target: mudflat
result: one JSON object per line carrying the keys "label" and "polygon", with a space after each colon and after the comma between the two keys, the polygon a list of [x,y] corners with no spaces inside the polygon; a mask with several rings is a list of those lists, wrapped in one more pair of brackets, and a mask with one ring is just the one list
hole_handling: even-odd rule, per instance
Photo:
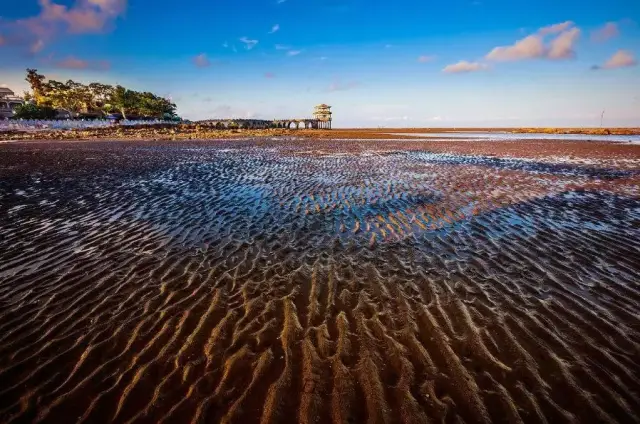
{"label": "mudflat", "polygon": [[400,140],[258,139],[247,140],[0,143],[0,422],[93,423],[155,422],[267,423],[640,422],[640,146],[593,142],[497,142]]}

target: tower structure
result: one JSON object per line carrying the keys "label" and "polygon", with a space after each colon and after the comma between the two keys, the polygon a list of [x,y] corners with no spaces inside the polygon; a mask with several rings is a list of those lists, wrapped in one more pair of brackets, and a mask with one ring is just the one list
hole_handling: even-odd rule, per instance
{"label": "tower structure", "polygon": [[324,104],[319,105],[315,106],[314,113],[313,112],[314,118],[318,120],[318,128],[325,129],[331,129],[332,117],[331,106]]}

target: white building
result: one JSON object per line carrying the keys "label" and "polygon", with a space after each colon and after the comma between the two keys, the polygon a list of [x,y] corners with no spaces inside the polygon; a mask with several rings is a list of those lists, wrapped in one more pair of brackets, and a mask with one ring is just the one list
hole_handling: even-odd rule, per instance
{"label": "white building", "polygon": [[12,117],[16,108],[24,104],[24,100],[16,96],[14,92],[8,88],[0,87],[0,119],[3,119]]}

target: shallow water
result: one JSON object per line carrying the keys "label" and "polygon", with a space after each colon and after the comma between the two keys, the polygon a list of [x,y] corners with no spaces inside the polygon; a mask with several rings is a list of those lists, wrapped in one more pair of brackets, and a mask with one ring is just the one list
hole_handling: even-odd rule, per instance
{"label": "shallow water", "polygon": [[640,135],[598,135],[576,134],[557,134],[535,133],[518,133],[496,132],[448,132],[444,133],[396,133],[391,135],[400,136],[411,136],[423,138],[452,139],[461,138],[472,140],[494,140],[498,141],[503,140],[559,140],[582,141],[604,141],[635,144],[640,144]]}
{"label": "shallow water", "polygon": [[640,318],[640,200],[638,167],[616,168],[567,162],[557,166],[543,161],[428,153],[413,141],[248,140],[199,142],[20,143],[0,146],[0,422],[223,422],[227,423],[486,422],[638,422],[640,407]]}

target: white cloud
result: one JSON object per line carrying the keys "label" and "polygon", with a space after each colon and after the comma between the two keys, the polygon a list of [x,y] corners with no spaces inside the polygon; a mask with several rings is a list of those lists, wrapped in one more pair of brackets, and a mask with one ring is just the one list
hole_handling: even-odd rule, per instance
{"label": "white cloud", "polygon": [[566,59],[575,57],[574,46],[580,36],[581,30],[578,28],[573,28],[559,34],[555,39],[551,41],[550,47],[547,55],[549,59]]}
{"label": "white cloud", "polygon": [[223,48],[228,48],[229,46],[229,44],[226,40],[222,45]]}
{"label": "white cloud", "polygon": [[279,44],[275,44],[275,49],[278,50],[287,51],[287,56],[296,56],[302,53],[305,50],[293,50],[291,46]]}
{"label": "white cloud", "polygon": [[275,24],[272,28],[270,32],[268,33],[271,34],[272,34],[280,30],[280,26],[279,24]]}
{"label": "white cloud", "polygon": [[41,39],[39,39],[33,43],[30,47],[30,52],[34,54],[35,54],[41,51],[44,47],[44,41]]}
{"label": "white cloud", "polygon": [[100,33],[108,29],[112,23],[126,11],[128,0],[76,0],[73,5],[58,4],[51,0],[39,0],[40,11],[37,15],[13,21],[4,21],[0,22],[8,34],[6,39],[28,48],[33,53],[37,53],[45,47],[45,43],[49,42],[62,32],[73,34]]}
{"label": "white cloud", "polygon": [[432,61],[436,58],[434,56],[430,56],[422,55],[423,56],[419,56],[417,60],[421,63],[427,63]]}
{"label": "white cloud", "polygon": [[[539,59],[543,58],[556,60],[561,59],[567,59],[575,57],[574,47],[581,33],[580,29],[573,26],[573,22],[569,21],[563,23],[552,25],[539,29],[537,33],[528,36],[509,46],[500,46],[493,49],[486,55],[486,59],[494,61],[514,61],[530,59]],[[558,34],[546,46],[544,41],[546,36]]]}
{"label": "white cloud", "polygon": [[637,62],[634,57],[632,53],[624,50],[618,50],[612,57],[607,60],[603,66],[595,66],[591,69],[614,69],[626,67],[632,67],[637,65]]}
{"label": "white cloud", "polygon": [[198,55],[193,58],[192,61],[196,67],[203,68],[208,67],[212,64],[205,53]]}
{"label": "white cloud", "polygon": [[108,70],[110,67],[110,63],[107,61],[89,61],[80,59],[73,56],[70,56],[65,59],[51,63],[56,68],[77,70],[81,69],[92,70]]}
{"label": "white cloud", "polygon": [[545,48],[542,39],[539,35],[531,35],[518,41],[512,46],[502,46],[494,48],[485,58],[489,60],[500,61],[512,61],[533,58],[543,57],[545,54]]}
{"label": "white cloud", "polygon": [[617,23],[613,22],[607,22],[604,26],[598,29],[593,31],[591,35],[592,40],[598,42],[603,42],[615,37],[619,35],[620,33]]}
{"label": "white cloud", "polygon": [[465,73],[478,71],[486,69],[488,67],[484,64],[476,62],[460,61],[460,62],[446,66],[442,71],[445,73]]}
{"label": "white cloud", "polygon": [[539,30],[539,33],[542,35],[554,34],[562,32],[573,26],[575,24],[571,21],[564,21],[566,22],[551,25],[544,27]]}
{"label": "white cloud", "polygon": [[254,48],[258,43],[260,41],[256,40],[250,39],[246,37],[242,37],[241,39],[240,37],[240,41],[245,44],[245,48],[248,50],[250,50]]}

